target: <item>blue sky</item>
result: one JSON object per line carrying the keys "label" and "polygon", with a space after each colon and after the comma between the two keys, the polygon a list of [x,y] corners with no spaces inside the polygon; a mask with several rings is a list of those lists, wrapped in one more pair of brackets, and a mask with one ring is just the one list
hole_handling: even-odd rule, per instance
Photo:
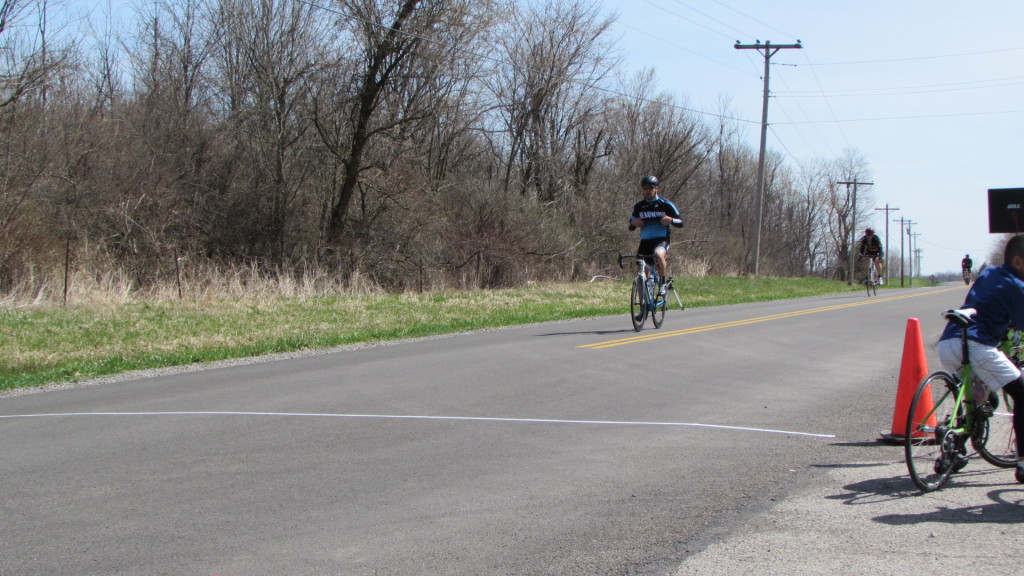
{"label": "blue sky", "polygon": [[[987,189],[1024,187],[1024,170],[1019,159],[1019,141],[1024,134],[1024,1],[991,0],[970,3],[941,0],[602,0],[605,11],[619,15],[614,30],[627,71],[654,68],[661,90],[677,96],[687,108],[708,113],[719,113],[722,98],[728,101],[731,115],[745,120],[745,138],[756,150],[761,116],[763,57],[755,50],[735,50],[735,42],[803,43],[802,50],[782,50],[772,58],[768,145],[796,167],[819,158],[838,158],[852,148],[869,163],[874,186],[867,189],[878,207],[899,207],[889,217],[912,219],[924,274],[957,269],[965,252],[981,263],[997,244],[988,231]],[[71,11],[121,11],[121,20],[130,19],[129,0],[66,0]],[[890,251],[899,252],[899,224],[890,223]],[[884,234],[886,213],[878,211],[871,223]]]}
{"label": "blue sky", "polygon": [[[764,58],[755,50],[735,50],[735,42],[802,43],[803,50],[782,50],[772,57],[768,145],[795,167],[821,157],[834,158],[853,148],[870,164],[875,207],[899,207],[890,217],[912,219],[924,274],[958,269],[960,259],[968,252],[980,264],[996,244],[996,237],[988,233],[987,189],[1024,187],[1020,143],[1024,129],[1024,2],[1003,0],[968,3],[940,1],[734,0],[603,0],[607,10],[620,16],[614,32],[621,37],[622,54],[628,69],[654,68],[662,90],[686,100],[687,108],[717,113],[721,97],[728,99],[733,116],[748,120],[745,137],[756,150],[760,127]],[[899,252],[899,223],[890,223],[890,251]],[[886,213],[877,211],[872,224],[884,234]]]}

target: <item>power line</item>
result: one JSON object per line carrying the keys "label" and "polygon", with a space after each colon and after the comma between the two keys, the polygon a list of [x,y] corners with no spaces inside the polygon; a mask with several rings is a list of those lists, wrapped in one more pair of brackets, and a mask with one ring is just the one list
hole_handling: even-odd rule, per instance
{"label": "power line", "polygon": [[[701,11],[679,0],[672,0],[676,3],[716,23],[742,36],[752,36],[748,32],[740,30],[723,21],[717,19],[704,12]],[[721,35],[728,36],[719,32],[715,32]]]}
{"label": "power line", "polygon": [[[641,0],[642,2],[673,16],[690,23],[703,29],[731,40],[734,35],[726,34],[718,30],[713,29],[673,11],[654,3],[649,0]],[[677,0],[676,3],[695,11],[710,19],[708,16],[683,4]]]}
{"label": "power line", "polygon": [[969,56],[985,55],[999,53],[1018,51],[1024,51],[1024,47],[1015,47],[1013,48],[995,49],[991,50],[926,56],[901,58],[855,61],[818,63],[819,66],[832,66],[855,65],[906,62],[953,58]]}
{"label": "power line", "polygon": [[[787,106],[790,102],[795,106],[804,120],[812,120],[805,109],[801,105],[799,101],[777,97],[780,92],[773,91],[773,96],[776,96],[776,106],[782,113],[785,119],[795,123],[796,119],[789,115]],[[835,155],[832,149],[832,143],[820,132],[815,124],[811,124],[810,128],[820,145],[829,150],[830,154]],[[796,130],[797,135],[805,144],[808,149],[814,149],[819,147],[810,144],[805,137],[803,130]],[[849,147],[849,143],[845,133],[839,125],[836,125],[845,144]],[[788,86],[785,75],[780,75],[779,78],[784,85]],[[778,124],[787,124],[785,121]],[[828,110],[832,113],[830,105]],[[777,132],[773,131],[778,137]]]}
{"label": "power line", "polygon": [[[829,112],[835,125],[847,147],[850,146],[849,140],[845,132],[842,127],[838,122],[834,109],[832,107],[831,102],[826,96],[826,104]],[[816,66],[811,61],[808,52],[802,52],[809,65],[812,75],[821,93],[825,92],[820,79],[817,73]]]}
{"label": "power line", "polygon": [[[817,124],[809,124],[810,132],[814,137],[814,141],[819,143],[817,145],[813,144],[808,138],[807,131],[802,129],[792,130],[808,150],[813,150],[821,148],[827,149],[830,155],[835,156],[831,143],[818,129]],[[780,100],[775,103],[775,106],[784,120],[793,121],[793,117],[789,112],[786,101]],[[782,142],[782,137],[775,127],[777,126],[790,125],[785,121],[774,123],[768,128],[781,146],[786,147]],[[798,106],[798,109],[803,117],[807,118],[806,112]]]}
{"label": "power line", "polygon": [[646,37],[654,39],[663,43],[719,65],[736,71],[744,75],[750,75],[749,71],[741,69],[737,67],[705,55],[672,41],[650,33],[650,31],[642,29],[619,22],[616,22],[617,25],[643,34]]}
{"label": "power line", "polygon": [[[783,149],[792,162],[796,164],[799,169],[806,171],[806,167],[787,146],[785,142],[774,129],[770,124],[769,130],[775,138],[776,143]],[[811,147],[807,141],[801,137],[804,142],[809,148]]]}
{"label": "power line", "polygon": [[784,37],[795,38],[795,36],[756,19],[751,16],[732,7],[718,0],[712,0],[716,3],[735,13],[756,23],[762,27],[781,33]]}
{"label": "power line", "polygon": [[1002,111],[940,114],[928,115],[900,116],[870,118],[850,119],[822,120],[818,121],[801,121],[788,123],[788,125],[796,125],[834,122],[839,123],[909,120],[935,119],[965,117],[993,116],[1024,113],[1024,110],[1006,110]]}
{"label": "power line", "polygon": [[818,95],[836,97],[892,96],[929,93],[941,93],[1004,87],[1024,84],[1024,76],[997,79],[927,85],[896,87],[842,89],[816,92],[808,91],[798,91],[776,92],[780,95],[785,95],[792,98],[801,98],[814,97]]}

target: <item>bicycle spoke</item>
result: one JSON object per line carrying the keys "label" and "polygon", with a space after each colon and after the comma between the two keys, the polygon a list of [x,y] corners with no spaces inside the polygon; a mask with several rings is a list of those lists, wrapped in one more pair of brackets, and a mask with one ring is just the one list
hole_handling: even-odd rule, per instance
{"label": "bicycle spoke", "polygon": [[904,440],[906,463],[913,482],[923,491],[928,492],[940,488],[952,473],[957,471],[967,463],[966,436],[958,430],[966,420],[966,410],[959,398],[960,384],[950,373],[940,371],[928,375],[916,391],[908,413],[906,433]]}
{"label": "bicycle spoke", "polygon": [[998,407],[993,415],[979,424],[979,431],[971,438],[972,444],[982,458],[996,467],[1010,468],[1017,465],[1015,433],[1013,427],[1013,400],[1004,390],[993,396],[998,399]]}

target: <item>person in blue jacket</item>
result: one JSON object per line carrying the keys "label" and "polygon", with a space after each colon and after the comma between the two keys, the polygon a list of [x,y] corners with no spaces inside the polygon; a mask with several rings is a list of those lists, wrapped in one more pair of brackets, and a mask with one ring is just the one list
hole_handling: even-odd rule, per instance
{"label": "person in blue jacket", "polygon": [[[979,273],[961,308],[973,308],[977,312],[967,329],[968,347],[973,373],[983,384],[974,386],[972,400],[981,416],[990,415],[993,408],[988,402],[990,391],[1004,389],[1013,400],[1014,406],[1013,423],[1018,461],[1014,478],[1024,484],[1024,379],[1019,368],[999,349],[999,344],[1009,327],[1024,328],[1024,235],[1016,235],[1007,242],[1004,252],[1004,264],[1000,266],[989,266]],[[950,321],[945,329],[936,348],[944,368],[955,372],[962,365],[962,346],[960,340],[960,328]]]}
{"label": "person in blue jacket", "polygon": [[[656,176],[648,175],[639,180],[644,199],[634,205],[629,222],[629,230],[641,229],[641,238],[637,253],[638,255],[653,256],[655,267],[660,277],[667,280],[667,253],[669,249],[671,227],[681,228],[684,224],[681,214],[672,202],[660,197],[660,181]],[[661,291],[664,295],[665,284],[662,284]]]}

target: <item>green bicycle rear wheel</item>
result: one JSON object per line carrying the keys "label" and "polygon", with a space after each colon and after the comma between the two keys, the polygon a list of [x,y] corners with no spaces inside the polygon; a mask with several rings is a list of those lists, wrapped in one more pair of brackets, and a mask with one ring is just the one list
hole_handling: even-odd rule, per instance
{"label": "green bicycle rear wheel", "polygon": [[930,374],[921,382],[913,398],[908,414],[904,442],[906,463],[912,480],[917,487],[926,493],[936,490],[946,482],[951,474],[967,463],[964,446],[967,439],[952,431],[964,425],[966,410],[962,403],[956,408],[958,394],[961,384],[951,373],[939,371]]}
{"label": "green bicycle rear wheel", "polygon": [[991,417],[982,422],[977,433],[971,439],[973,447],[977,450],[980,456],[991,464],[998,467],[1009,468],[1015,467],[1017,463],[1015,434],[1013,427],[1013,399],[1001,389],[996,395],[999,404]]}

